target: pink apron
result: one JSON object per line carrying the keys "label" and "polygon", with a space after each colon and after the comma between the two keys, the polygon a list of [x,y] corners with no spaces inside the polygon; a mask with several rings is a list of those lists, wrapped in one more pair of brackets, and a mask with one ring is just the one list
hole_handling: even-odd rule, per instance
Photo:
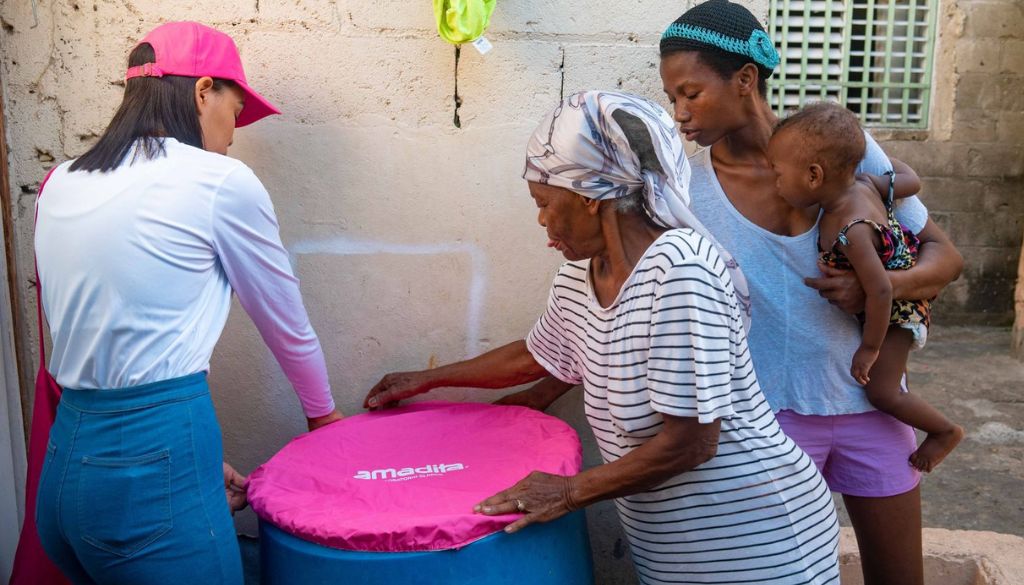
{"label": "pink apron", "polygon": [[[54,421],[62,390],[46,367],[46,361],[41,294],[41,285],[37,270],[36,279],[37,313],[40,363],[36,379],[31,432],[29,440],[27,473],[25,495],[25,517],[14,561],[10,585],[64,585],[69,583],[45,554],[40,543],[35,522],[36,498],[40,476],[45,456],[50,429]],[[37,198],[42,196],[43,188],[55,168],[51,170],[41,184]]]}

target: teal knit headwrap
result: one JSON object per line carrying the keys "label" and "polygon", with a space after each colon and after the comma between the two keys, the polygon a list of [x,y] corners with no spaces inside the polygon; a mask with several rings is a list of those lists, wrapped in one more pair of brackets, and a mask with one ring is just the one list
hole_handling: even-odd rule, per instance
{"label": "teal knit headwrap", "polygon": [[734,38],[705,28],[684,24],[674,23],[666,29],[661,38],[678,38],[696,41],[713,46],[725,51],[747,57],[757,64],[769,70],[774,70],[780,62],[780,58],[770,38],[765,31],[758,29],[751,31],[749,39],[743,40]]}
{"label": "teal knit headwrap", "polygon": [[744,5],[726,0],[708,0],[690,8],[666,29],[661,38],[660,51],[663,56],[671,52],[693,50],[697,51],[708,50],[717,51],[741,57],[757,65],[763,78],[770,77],[780,61],[779,55],[761,23]]}

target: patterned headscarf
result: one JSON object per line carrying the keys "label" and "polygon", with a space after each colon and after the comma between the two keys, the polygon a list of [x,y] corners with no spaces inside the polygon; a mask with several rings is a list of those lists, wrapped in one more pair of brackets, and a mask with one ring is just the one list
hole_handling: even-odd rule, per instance
{"label": "patterned headscarf", "polygon": [[[645,210],[656,223],[667,228],[691,228],[714,244],[728,269],[743,313],[745,327],[749,327],[750,300],[746,279],[732,255],[721,246],[689,209],[690,198],[688,191],[690,168],[683,145],[672,119],[662,107],[642,97],[624,93],[592,90],[570,95],[543,119],[529,140],[523,177],[528,181],[564,188],[594,200],[618,199],[643,190],[646,203]],[[643,169],[624,131],[611,115],[620,109],[643,122],[649,133],[661,170]]]}

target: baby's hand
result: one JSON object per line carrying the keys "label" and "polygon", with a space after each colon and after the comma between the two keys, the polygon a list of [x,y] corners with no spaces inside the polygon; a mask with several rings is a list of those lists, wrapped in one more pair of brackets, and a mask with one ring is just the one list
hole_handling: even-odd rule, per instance
{"label": "baby's hand", "polygon": [[870,380],[869,373],[879,354],[878,350],[864,347],[860,347],[856,352],[853,358],[851,370],[851,374],[856,381],[862,385],[866,385]]}

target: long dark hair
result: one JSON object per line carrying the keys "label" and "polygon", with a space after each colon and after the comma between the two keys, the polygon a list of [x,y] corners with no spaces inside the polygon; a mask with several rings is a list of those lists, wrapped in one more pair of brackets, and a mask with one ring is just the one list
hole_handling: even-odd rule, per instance
{"label": "long dark hair", "polygon": [[[70,171],[109,171],[119,167],[138,140],[139,146],[129,164],[141,157],[146,160],[165,154],[161,137],[171,137],[185,144],[203,149],[202,133],[194,96],[197,77],[167,75],[162,77],[135,77],[126,81],[123,99],[107,128],[94,146],[72,163]],[[155,62],[155,55],[151,44],[141,43],[129,54],[128,67]],[[213,87],[216,92],[235,83],[229,80],[215,79]]]}

